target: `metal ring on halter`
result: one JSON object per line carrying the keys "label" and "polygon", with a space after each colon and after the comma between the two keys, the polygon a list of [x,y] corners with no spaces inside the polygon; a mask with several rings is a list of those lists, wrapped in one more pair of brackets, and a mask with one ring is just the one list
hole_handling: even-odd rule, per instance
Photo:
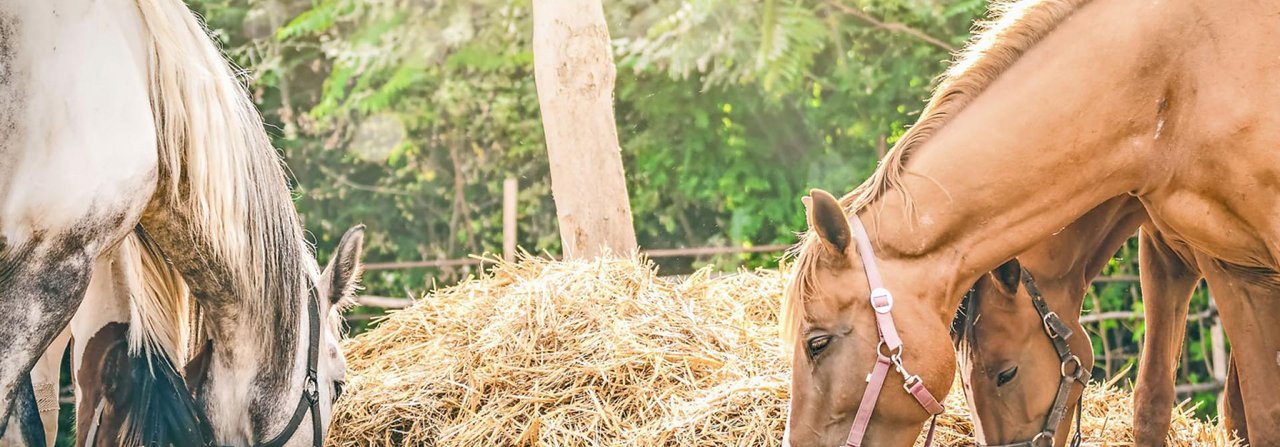
{"label": "metal ring on halter", "polygon": [[[1061,363],[1060,368],[1062,377],[1077,380],[1082,376],[1084,371],[1082,362],[1076,355],[1072,354]],[[1067,367],[1073,364],[1075,366],[1073,374],[1067,374]]]}
{"label": "metal ring on halter", "polygon": [[890,359],[897,358],[899,362],[904,349],[902,345],[899,345],[895,351],[888,351],[886,355],[885,349],[886,343],[882,339],[877,346],[877,352],[878,354]]}
{"label": "metal ring on halter", "polygon": [[304,382],[303,391],[303,397],[309,400],[318,402],[319,400],[317,377],[314,372],[309,372]]}
{"label": "metal ring on halter", "polygon": [[1049,323],[1049,319],[1051,316],[1055,318],[1059,318],[1056,312],[1050,311],[1042,316],[1042,323],[1047,334],[1052,338],[1056,338],[1060,336],[1053,327]]}
{"label": "metal ring on halter", "polygon": [[1046,446],[1052,446],[1054,441],[1052,434],[1046,431],[1042,431],[1035,436],[1029,443],[1032,446],[1039,446],[1043,442],[1047,442]]}

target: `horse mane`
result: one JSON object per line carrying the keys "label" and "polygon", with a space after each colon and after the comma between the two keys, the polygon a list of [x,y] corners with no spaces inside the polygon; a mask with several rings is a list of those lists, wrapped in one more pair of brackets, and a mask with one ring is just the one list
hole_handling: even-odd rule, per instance
{"label": "horse mane", "polygon": [[[856,214],[892,190],[901,194],[909,214],[913,212],[913,202],[908,192],[901,186],[911,154],[976,98],[1027,51],[1056,28],[1059,24],[1089,0],[1017,0],[992,2],[989,6],[990,19],[976,24],[973,38],[955,57],[940,79],[919,119],[894,145],[870,177],[852,191],[841,198],[840,203],[847,213]],[[798,244],[788,252],[795,257],[795,278],[787,289],[782,306],[780,331],[787,344],[794,343],[804,314],[802,297],[812,293],[815,272],[823,249],[813,231],[806,231]]]}
{"label": "horse mane", "polygon": [[183,330],[190,326],[185,323],[187,315],[184,311],[191,303],[189,290],[180,273],[168,264],[161,251],[142,228],[138,227],[122,241],[117,253],[120,259],[112,265],[113,273],[123,290],[128,291],[128,302],[130,310],[131,329],[129,335],[129,345],[133,354],[157,349],[175,362],[185,362],[187,358],[186,341],[191,335]]}
{"label": "horse mane", "polygon": [[[262,121],[248,93],[204,27],[183,2],[176,0],[137,0],[143,20],[150,33],[150,96],[157,129],[159,153],[159,186],[156,195],[175,208],[199,247],[208,247],[211,253],[200,253],[202,263],[219,276],[215,284],[224,290],[209,291],[191,290],[201,299],[235,306],[236,318],[268,336],[256,337],[265,359],[294,359],[302,296],[313,287],[319,274],[293,204],[282,161],[269,140]],[[141,321],[144,335],[163,331],[159,326],[182,327],[186,312],[182,306],[169,305],[162,318]],[[260,365],[266,377],[286,378],[292,362],[265,361]],[[148,338],[157,344],[172,346],[174,351],[186,352],[186,344]]]}

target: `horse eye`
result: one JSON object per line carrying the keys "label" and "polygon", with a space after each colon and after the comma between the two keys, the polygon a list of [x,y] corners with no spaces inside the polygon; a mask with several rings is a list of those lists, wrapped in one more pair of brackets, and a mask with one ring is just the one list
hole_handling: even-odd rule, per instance
{"label": "horse eye", "polygon": [[344,389],[345,383],[344,381],[335,381],[333,385],[334,389],[334,401],[336,401],[340,398],[342,394]]}
{"label": "horse eye", "polygon": [[832,337],[831,335],[820,335],[809,338],[806,342],[806,346],[808,355],[811,359],[815,358],[829,347]]}
{"label": "horse eye", "polygon": [[1008,383],[1014,379],[1019,369],[1016,366],[999,373],[997,377],[997,386],[1002,386]]}

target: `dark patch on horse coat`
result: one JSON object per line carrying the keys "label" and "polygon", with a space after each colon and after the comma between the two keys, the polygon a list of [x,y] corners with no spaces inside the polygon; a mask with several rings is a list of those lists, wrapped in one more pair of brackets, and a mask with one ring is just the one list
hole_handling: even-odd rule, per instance
{"label": "dark patch on horse coat", "polygon": [[88,441],[85,437],[90,430],[99,401],[103,402],[93,446],[195,446],[206,445],[213,439],[211,426],[195,402],[173,364],[161,355],[146,357],[130,355],[128,347],[128,325],[123,323],[109,323],[91,338],[85,349],[84,364],[76,376],[85,392],[82,402],[90,409],[89,418],[77,420],[77,429],[82,445]]}
{"label": "dark patch on horse coat", "polygon": [[24,361],[16,366],[20,371],[29,371],[46,346],[68,322],[82,298],[87,287],[92,263],[96,254],[71,244],[82,241],[80,237],[62,238],[48,242],[43,241],[40,235],[36,235],[20,246],[0,245],[0,302],[16,309],[38,309],[42,318],[32,321],[30,312],[0,312],[0,338],[10,340],[32,334],[36,334],[36,343],[22,346],[11,344],[0,353],[7,361]]}
{"label": "dark patch on horse coat", "polygon": [[[76,366],[75,376],[78,388],[80,407],[77,411],[76,427],[77,445],[85,445],[86,437],[90,430],[99,401],[103,399],[104,383],[116,383],[123,380],[120,376],[107,377],[103,374],[109,361],[115,361],[111,357],[127,358],[128,323],[112,322],[104,326],[88,340],[85,346],[82,357],[82,364]],[[96,436],[97,440],[96,445],[110,445],[108,440],[119,439],[119,430],[112,424],[107,424],[98,428]]]}
{"label": "dark patch on horse coat", "polygon": [[26,375],[19,385],[14,408],[12,412],[12,418],[17,420],[25,443],[30,446],[42,446],[46,445],[44,428],[30,375]]}
{"label": "dark patch on horse coat", "polygon": [[[20,40],[21,21],[11,12],[0,12],[0,156],[0,174],[8,175],[11,171],[16,147],[20,147],[24,132],[19,132],[19,120],[24,114],[26,99],[25,90],[24,67],[19,54],[18,44]],[[0,181],[0,197],[8,187]]]}
{"label": "dark patch on horse coat", "polygon": [[0,85],[6,85],[14,82],[14,63],[17,56],[17,43],[20,37],[19,32],[20,21],[12,12],[0,12]]}

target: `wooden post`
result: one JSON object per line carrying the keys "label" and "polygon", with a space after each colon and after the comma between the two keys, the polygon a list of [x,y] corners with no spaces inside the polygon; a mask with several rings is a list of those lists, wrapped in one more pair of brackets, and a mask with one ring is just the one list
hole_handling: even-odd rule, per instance
{"label": "wooden post", "polygon": [[535,80],[548,150],[553,193],[565,258],[590,258],[599,256],[606,248],[616,255],[628,255],[637,247],[612,105],[616,69],[612,60],[611,43],[600,0],[533,0],[533,47]]}
{"label": "wooden post", "polygon": [[877,159],[882,160],[887,153],[887,139],[886,135],[882,134],[878,136],[877,147]]}
{"label": "wooden post", "polygon": [[503,183],[503,260],[510,262],[514,261],[517,247],[517,202],[518,186],[517,179],[513,177],[507,177]]}

